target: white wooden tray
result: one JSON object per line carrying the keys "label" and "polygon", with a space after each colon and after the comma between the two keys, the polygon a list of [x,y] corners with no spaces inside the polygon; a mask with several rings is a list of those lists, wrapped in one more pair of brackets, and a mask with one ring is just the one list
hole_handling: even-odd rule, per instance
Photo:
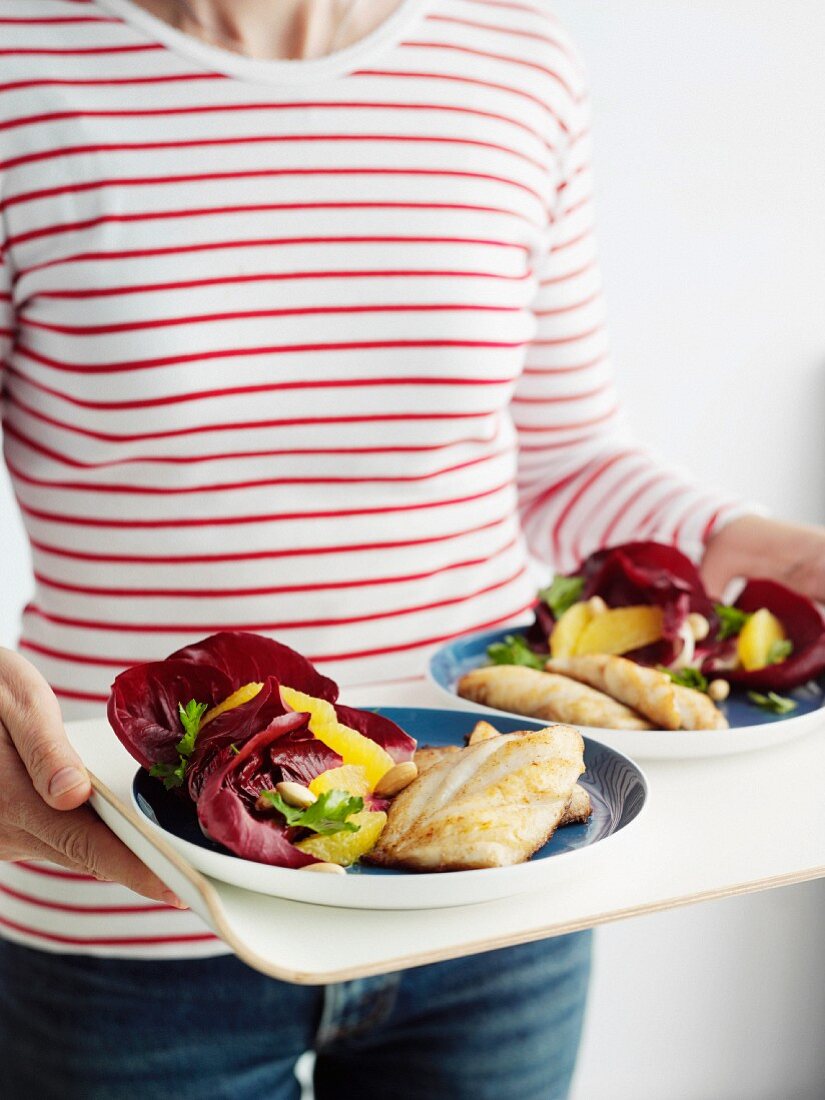
{"label": "white wooden tray", "polygon": [[[595,874],[569,881],[565,886],[471,906],[435,910],[387,911],[349,910],[281,900],[251,893],[201,876],[149,830],[131,807],[130,786],[135,764],[102,721],[70,724],[68,734],[95,777],[94,807],[113,830],[249,965],[275,978],[301,984],[323,984],[353,979],[518,944],[681,905],[825,877],[825,738],[813,737],[758,754],[707,761],[655,762],[645,768],[652,791],[644,817],[622,843],[618,837],[609,858]],[[420,682],[346,694],[349,704],[439,705],[443,698]]]}

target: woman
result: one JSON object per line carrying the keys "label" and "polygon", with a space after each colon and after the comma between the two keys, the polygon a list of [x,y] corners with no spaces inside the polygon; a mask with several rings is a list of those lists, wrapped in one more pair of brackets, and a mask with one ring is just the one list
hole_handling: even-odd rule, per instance
{"label": "woman", "polygon": [[241,966],[87,810],[88,779],[63,734],[61,718],[99,714],[116,671],[226,626],[268,632],[307,654],[345,686],[420,675],[426,650],[453,634],[515,620],[529,606],[541,568],[567,568],[596,547],[643,535],[677,543],[699,559],[712,589],[741,572],[773,575],[823,597],[823,534],[757,517],[666,472],[624,438],[607,357],[592,236],[584,85],[577,57],[544,4],[477,0],[0,0],[0,245],[0,349],[4,358],[5,452],[33,549],[37,595],[24,614],[20,653],[0,656],[0,852],[6,861],[0,875],[0,1029],[5,1095],[77,1097],[296,1095],[294,1059],[315,1047],[317,1097],[565,1097],[584,1004],[589,940],[582,935],[322,991],[280,986]]}

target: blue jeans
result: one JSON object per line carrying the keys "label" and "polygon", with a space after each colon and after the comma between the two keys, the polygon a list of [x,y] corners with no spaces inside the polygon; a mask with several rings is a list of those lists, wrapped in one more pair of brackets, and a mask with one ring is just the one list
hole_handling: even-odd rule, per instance
{"label": "blue jeans", "polygon": [[50,954],[0,941],[0,1097],[16,1100],[212,1100],[298,1100],[301,1093],[293,1072],[296,1060],[307,1050],[316,1050],[315,1087],[316,1100],[563,1100],[567,1095],[580,1034],[589,969],[590,935],[579,934],[325,988],[291,986],[264,977],[228,955],[205,960],[137,961]]}

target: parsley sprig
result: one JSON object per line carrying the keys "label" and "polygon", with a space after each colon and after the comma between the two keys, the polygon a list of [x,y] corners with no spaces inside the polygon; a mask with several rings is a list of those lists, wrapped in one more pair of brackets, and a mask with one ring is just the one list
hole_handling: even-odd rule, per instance
{"label": "parsley sprig", "polygon": [[765,694],[750,691],[747,696],[755,705],[765,710],[778,715],[782,715],[787,714],[797,709],[798,704],[794,700],[781,696],[774,692],[769,692]]}
{"label": "parsley sprig", "polygon": [[556,576],[550,585],[539,592],[539,598],[549,606],[555,618],[559,619],[571,606],[580,600],[584,588],[585,580],[580,576],[567,577],[563,576]]}
{"label": "parsley sprig", "polygon": [[165,763],[156,763],[150,770],[150,774],[163,780],[164,786],[168,790],[183,786],[186,768],[193,752],[203,716],[210,706],[206,703],[198,703],[193,699],[185,706],[180,703],[178,708],[184,735],[175,745],[179,758],[177,764]]}
{"label": "parsley sprig", "polygon": [[520,665],[539,670],[544,669],[548,656],[535,653],[522,635],[508,635],[503,642],[493,643],[487,648],[487,655],[493,664],[506,665]]}
{"label": "parsley sprig", "polygon": [[788,639],[784,639],[773,642],[769,649],[767,656],[767,664],[771,665],[780,663],[790,656],[793,650],[793,643]]}
{"label": "parsley sprig", "polygon": [[676,670],[662,666],[658,666],[659,670],[667,674],[673,682],[681,686],[693,689],[702,692],[707,692],[709,684],[707,679],[699,669],[694,667],[687,667]]}
{"label": "parsley sprig", "polygon": [[753,613],[747,613],[735,607],[722,604],[715,604],[715,610],[720,622],[718,638],[724,640],[738,635],[751,617]]}
{"label": "parsley sprig", "polygon": [[322,835],[328,835],[340,832],[357,832],[361,827],[346,819],[363,809],[364,801],[360,796],[351,796],[346,790],[333,789],[321,794],[313,804],[304,810],[287,804],[276,790],[261,791],[260,798],[263,802],[268,803],[285,817],[288,826],[305,828]]}

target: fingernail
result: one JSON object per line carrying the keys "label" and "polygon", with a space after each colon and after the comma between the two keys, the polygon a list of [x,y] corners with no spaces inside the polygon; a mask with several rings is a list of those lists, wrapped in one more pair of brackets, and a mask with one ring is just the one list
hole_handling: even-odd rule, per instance
{"label": "fingernail", "polygon": [[167,890],[163,892],[162,897],[163,901],[169,905],[182,910],[189,908],[171,891]]}
{"label": "fingernail", "polygon": [[81,785],[87,785],[88,781],[85,775],[76,768],[71,766],[67,766],[56,772],[52,777],[49,784],[49,795],[56,797],[66,793]]}

